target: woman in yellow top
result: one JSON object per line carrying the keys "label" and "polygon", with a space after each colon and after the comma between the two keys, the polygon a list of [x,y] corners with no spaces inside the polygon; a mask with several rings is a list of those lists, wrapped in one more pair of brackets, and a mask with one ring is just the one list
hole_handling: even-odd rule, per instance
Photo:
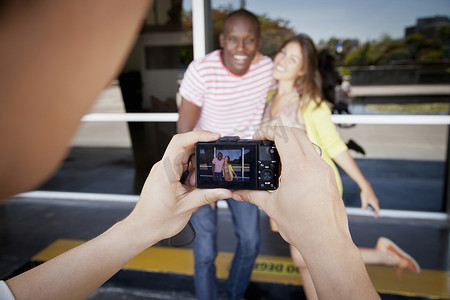
{"label": "woman in yellow top", "polygon": [[[330,108],[322,98],[319,85],[318,60],[317,51],[312,41],[308,36],[301,34],[287,40],[275,57],[273,75],[278,82],[278,90],[268,94],[268,101],[261,126],[268,125],[299,127],[305,131],[310,140],[322,149],[322,158],[334,169],[339,190],[342,196],[342,183],[335,162],[356,182],[361,191],[361,203],[364,210],[370,205],[377,216],[379,212],[379,202],[370,184],[363,175],[338,133],[335,126],[332,122]],[[361,254],[366,264],[382,264],[396,267],[399,277],[405,267],[414,272],[420,272],[420,268],[413,258],[407,254],[387,238],[379,238],[375,249],[360,248]],[[305,292],[308,299],[317,299],[317,295],[308,270],[301,255],[295,248],[290,246],[291,254],[294,262],[299,268]],[[343,277],[347,270],[342,270]]]}
{"label": "woman in yellow top", "polygon": [[229,163],[230,159],[229,155],[224,158],[224,162],[222,170],[223,170],[223,176],[225,181],[233,181],[233,174],[237,179],[237,176],[233,169],[231,164]]}

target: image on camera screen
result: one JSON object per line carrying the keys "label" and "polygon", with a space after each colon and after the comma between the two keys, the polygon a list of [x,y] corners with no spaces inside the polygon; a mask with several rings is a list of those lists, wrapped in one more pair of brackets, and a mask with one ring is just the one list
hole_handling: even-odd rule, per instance
{"label": "image on camera screen", "polygon": [[217,188],[240,189],[256,189],[257,182],[256,177],[256,145],[210,145],[205,144],[197,146],[196,152],[197,166],[197,187],[202,188]]}

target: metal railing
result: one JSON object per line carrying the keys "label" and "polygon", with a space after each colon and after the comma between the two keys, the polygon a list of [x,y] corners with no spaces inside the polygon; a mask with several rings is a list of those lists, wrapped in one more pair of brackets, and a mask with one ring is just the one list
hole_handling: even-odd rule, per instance
{"label": "metal railing", "polygon": [[[398,125],[450,125],[450,116],[446,115],[355,115],[332,115],[331,117],[333,122],[337,124],[357,124]],[[84,116],[81,120],[85,122],[178,122],[178,113],[92,113]]]}
{"label": "metal railing", "polygon": [[[450,115],[331,115],[332,121],[337,124],[363,124],[386,125],[450,125]],[[138,200],[138,196],[130,195],[105,194],[68,192],[36,191],[26,192],[14,196],[19,198],[52,199],[86,201],[102,201],[125,202],[134,203]],[[85,122],[178,122],[178,113],[93,113],[83,116],[82,121]],[[447,212],[426,212],[399,210],[382,209],[379,214],[380,218],[418,219],[425,220],[444,221],[448,222],[449,218]],[[372,216],[372,212],[365,212],[358,208],[349,207],[346,208],[348,215],[355,216]],[[222,201],[218,204],[219,208],[223,208],[227,207],[226,203]],[[448,181],[448,177],[444,180]]]}

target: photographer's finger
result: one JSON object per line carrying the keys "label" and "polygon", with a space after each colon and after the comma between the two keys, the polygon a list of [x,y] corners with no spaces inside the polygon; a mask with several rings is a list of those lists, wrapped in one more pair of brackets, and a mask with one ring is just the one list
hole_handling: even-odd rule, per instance
{"label": "photographer's finger", "polygon": [[302,135],[302,131],[299,129],[290,127],[270,126],[264,126],[257,131],[254,136],[255,139],[266,139],[274,141],[276,146],[277,150],[282,158],[285,157],[289,158],[293,154],[297,155],[303,153],[299,145],[298,144],[296,135],[297,135],[299,131]]}
{"label": "photographer's finger", "polygon": [[253,139],[258,140],[263,140],[265,139],[273,141],[275,140],[275,136],[277,136],[277,131],[280,129],[278,128],[280,127],[276,126],[265,125],[261,127],[254,133],[253,138]]}
{"label": "photographer's finger", "polygon": [[321,156],[321,151],[320,147],[314,144],[308,137],[304,131],[300,130],[298,130],[295,135],[298,142],[304,154],[310,156],[310,155]]}
{"label": "photographer's finger", "polygon": [[232,197],[232,191],[225,189],[195,189],[186,197],[186,201],[189,201],[190,205],[191,205],[192,209],[198,208],[204,205],[210,204],[222,200],[227,199]]}
{"label": "photographer's finger", "polygon": [[[208,131],[198,130],[200,131],[193,131],[185,133],[175,135],[170,142],[163,156],[168,156],[174,159],[178,159],[184,163],[188,162],[182,160],[187,160],[186,155],[180,155],[180,153],[192,152],[194,147],[195,143],[200,142],[207,142],[217,140],[220,138],[220,134]],[[179,162],[174,160],[174,164]],[[187,154],[190,155],[190,153]]]}
{"label": "photographer's finger", "polygon": [[237,190],[232,192],[232,198],[239,201],[244,201],[249,202],[259,207],[264,210],[266,206],[266,202],[271,198],[270,194],[266,191],[259,191],[241,190]]}
{"label": "photographer's finger", "polygon": [[188,182],[191,187],[195,187],[196,185],[196,171],[194,170],[189,176],[188,178]]}

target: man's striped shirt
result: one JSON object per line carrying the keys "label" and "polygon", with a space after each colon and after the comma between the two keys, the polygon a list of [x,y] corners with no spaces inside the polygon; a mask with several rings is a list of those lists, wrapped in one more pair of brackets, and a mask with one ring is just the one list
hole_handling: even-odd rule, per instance
{"label": "man's striped shirt", "polygon": [[243,75],[239,76],[232,73],[224,66],[220,54],[222,50],[216,50],[202,58],[194,61],[190,64],[184,75],[179,91],[182,97],[201,108],[200,116],[194,130],[208,130],[221,133],[223,135],[239,136],[243,138],[250,138],[260,125],[266,101],[267,93],[274,85],[272,74],[273,62],[266,56],[262,56],[257,63],[252,63],[248,71]]}

